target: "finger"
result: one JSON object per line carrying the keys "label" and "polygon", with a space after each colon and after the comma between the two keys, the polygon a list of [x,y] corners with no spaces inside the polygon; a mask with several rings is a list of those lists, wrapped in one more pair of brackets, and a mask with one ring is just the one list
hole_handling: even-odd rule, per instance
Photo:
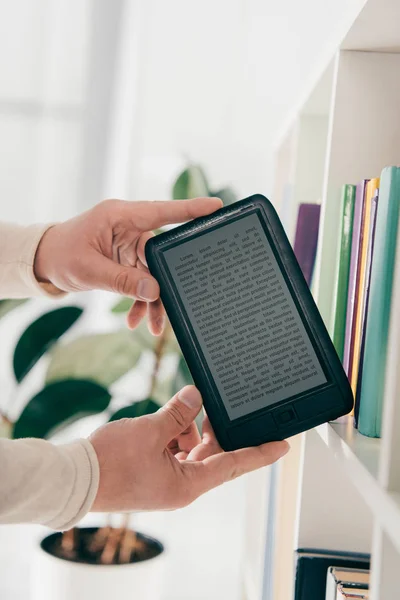
{"label": "finger", "polygon": [[176,459],[181,462],[187,460],[188,454],[185,452],[178,452],[175,456]]}
{"label": "finger", "polygon": [[175,456],[176,456],[176,454],[180,452],[179,446],[177,440],[175,439],[173,439],[167,446],[168,451]]}
{"label": "finger", "polygon": [[179,436],[188,429],[201,409],[202,403],[202,399],[199,391],[193,386],[186,386],[175,395],[169,402],[150,417],[153,421],[158,429],[160,442],[165,448],[171,441]]}
{"label": "finger", "polygon": [[205,197],[185,200],[161,201],[127,202],[122,206],[126,217],[131,219],[137,229],[144,231],[149,231],[163,226],[167,224],[172,224],[184,222],[198,217],[207,215],[222,207],[222,201],[217,198]]}
{"label": "finger", "polygon": [[192,422],[189,427],[176,438],[177,444],[180,450],[188,454],[199,444],[201,443],[201,439],[196,423]]}
{"label": "finger", "polygon": [[192,449],[189,453],[187,459],[190,461],[194,462],[198,461],[202,461],[209,457],[224,451],[219,448],[210,444],[202,442]]}
{"label": "finger", "polygon": [[202,442],[191,450],[186,460],[193,461],[201,461],[210,456],[223,452],[223,451],[216,438],[207,415],[203,420],[202,429]]}
{"label": "finger", "polygon": [[163,331],[165,326],[166,318],[164,308],[162,303],[160,299],[153,302],[148,303],[147,308],[148,322],[148,326],[149,330],[152,334],[156,336],[160,335]]}
{"label": "finger", "polygon": [[[148,303],[147,307],[148,321],[148,326],[150,333],[156,336],[161,335],[164,329],[166,318],[165,311],[162,303],[160,299],[159,299],[151,303]],[[148,267],[142,262],[139,257],[136,264],[137,268],[148,273],[149,273]]]}
{"label": "finger", "polygon": [[202,427],[202,436],[204,441],[208,444],[214,446],[221,451],[222,449],[218,442],[213,429],[210,421],[207,415],[204,416]]}
{"label": "finger", "polygon": [[192,422],[190,426],[181,434],[172,440],[167,446],[168,449],[176,458],[181,459],[181,454],[185,454],[184,458],[186,459],[189,453],[197,446],[201,443],[201,439],[196,423]]}
{"label": "finger", "polygon": [[214,455],[201,462],[191,463],[187,463],[193,470],[193,483],[198,496],[199,495],[225,482],[252,471],[273,463],[286,454],[291,446],[285,441],[273,442],[256,447],[242,449],[231,452],[226,452]]}
{"label": "finger", "polygon": [[82,271],[81,278],[94,289],[98,289],[115,292],[121,295],[152,302],[158,299],[159,295],[159,286],[156,280],[149,274],[135,267],[123,266],[104,256],[94,252],[90,257],[90,266],[84,274]]}
{"label": "finger", "polygon": [[113,243],[113,257],[114,262],[117,262],[123,266],[133,267],[137,266],[137,248],[138,240],[137,236],[131,236],[133,237],[124,243]]}
{"label": "finger", "polygon": [[127,315],[127,324],[129,328],[133,330],[140,324],[141,320],[146,316],[148,303],[140,300],[136,300],[132,305]]}
{"label": "finger", "polygon": [[147,267],[147,262],[145,254],[145,246],[148,240],[154,237],[154,233],[150,231],[145,231],[147,232],[142,233],[138,241],[137,248],[137,254],[141,262]]}
{"label": "finger", "polygon": [[139,259],[137,259],[136,264],[135,266],[140,270],[149,274],[150,272],[146,264],[145,264]]}

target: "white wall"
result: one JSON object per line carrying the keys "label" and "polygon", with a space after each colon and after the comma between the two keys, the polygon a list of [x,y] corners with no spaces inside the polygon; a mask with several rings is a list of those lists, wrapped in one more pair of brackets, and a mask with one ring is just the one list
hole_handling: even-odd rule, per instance
{"label": "white wall", "polygon": [[102,170],[108,133],[109,97],[113,81],[115,49],[120,19],[122,0],[55,0],[12,0],[0,0],[0,218],[27,222],[50,219],[62,219],[74,214],[82,207],[92,204],[101,195]]}
{"label": "white wall", "polygon": [[135,196],[148,198],[169,197],[171,178],[186,156],[205,165],[215,185],[231,182],[242,196],[259,191],[270,194],[272,186],[272,145],[288,110],[294,102],[326,51],[333,46],[350,10],[359,0],[328,0],[323,3],[313,0],[298,2],[294,0],[204,0],[200,3],[193,0],[145,0],[146,10],[142,21],[146,34],[140,49],[141,73],[139,77],[138,105],[134,127],[131,166],[132,179],[127,191]]}
{"label": "white wall", "polygon": [[88,72],[87,67],[87,35],[90,0],[58,1],[54,3],[49,0],[16,0],[12,2],[0,1],[0,218],[14,219],[23,222],[54,217],[53,206],[57,207],[56,213],[61,216],[75,210],[79,180],[79,164],[81,157],[85,91]]}
{"label": "white wall", "polygon": [[242,196],[258,191],[271,194],[272,144],[286,113],[353,6],[361,0],[302,0],[202,0],[114,0],[0,0],[0,217],[23,221],[64,218],[106,196],[112,195],[148,198],[169,197],[171,180],[187,156],[205,165],[214,185],[231,183]]}

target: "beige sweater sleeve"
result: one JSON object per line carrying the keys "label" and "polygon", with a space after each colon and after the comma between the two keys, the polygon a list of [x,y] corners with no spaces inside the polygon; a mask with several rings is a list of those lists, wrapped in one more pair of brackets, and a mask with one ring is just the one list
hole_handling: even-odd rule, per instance
{"label": "beige sweater sleeve", "polygon": [[[68,529],[78,522],[91,508],[97,492],[99,481],[99,467],[96,453],[88,440],[79,440],[70,444],[56,446],[47,441],[32,439],[16,440],[0,439],[0,523],[40,523],[59,530]],[[20,298],[40,295],[55,296],[63,296],[62,292],[50,284],[46,285],[39,284],[35,278],[33,270],[33,263],[37,247],[42,236],[49,226],[35,225],[25,228],[8,224],[0,223],[0,298]]]}
{"label": "beige sweater sleeve", "polygon": [[0,439],[0,523],[39,523],[58,530],[65,530],[73,526],[90,510],[97,492],[99,477],[98,461],[94,449],[88,440],[80,440],[69,444],[56,446],[47,441],[35,439],[14,440]]}
{"label": "beige sweater sleeve", "polygon": [[52,296],[66,295],[51,284],[40,284],[34,276],[33,265],[37,247],[43,235],[51,225],[33,225],[26,227],[5,223],[0,223],[0,298],[24,298],[43,295]]}

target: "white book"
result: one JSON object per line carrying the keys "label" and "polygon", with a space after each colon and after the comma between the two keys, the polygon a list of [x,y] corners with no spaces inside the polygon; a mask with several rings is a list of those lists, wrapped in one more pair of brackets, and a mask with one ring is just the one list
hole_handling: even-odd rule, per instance
{"label": "white book", "polygon": [[369,570],[354,569],[341,567],[329,567],[327,575],[326,600],[337,600],[338,596],[340,598],[344,596],[338,595],[338,589],[341,584],[347,589],[353,585],[355,593],[357,590],[356,584],[360,584],[360,586],[365,587],[366,594],[368,594],[369,578]]}

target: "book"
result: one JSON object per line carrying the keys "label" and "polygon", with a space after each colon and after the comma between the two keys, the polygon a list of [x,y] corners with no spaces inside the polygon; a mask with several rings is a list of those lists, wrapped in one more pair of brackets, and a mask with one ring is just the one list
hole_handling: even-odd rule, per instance
{"label": "book", "polygon": [[349,588],[341,584],[339,584],[337,593],[336,600],[349,600],[354,599],[361,600],[369,598],[369,594],[368,590],[361,589]]}
{"label": "book", "polygon": [[351,251],[351,243],[352,239],[355,196],[355,185],[344,185],[342,189],[341,208],[341,220],[339,234],[339,240],[336,267],[334,290],[333,308],[332,338],[337,353],[341,361],[343,361],[348,291]]}
{"label": "book", "polygon": [[325,600],[336,600],[339,585],[341,584],[346,586],[346,588],[351,588],[360,590],[368,590],[370,577],[368,570],[329,567],[327,575],[327,580]]}
{"label": "book", "polygon": [[373,178],[368,183],[366,189],[365,198],[363,230],[359,259],[358,281],[357,288],[358,294],[355,302],[354,321],[353,328],[354,332],[353,337],[353,350],[351,370],[351,377],[350,381],[354,396],[356,395],[356,391],[358,376],[361,341],[361,332],[362,310],[364,303],[366,268],[368,250],[369,232],[372,199],[376,190],[379,186],[379,178]]}
{"label": "book", "polygon": [[374,253],[372,263],[368,313],[362,375],[362,388],[360,396],[358,426],[360,433],[372,437],[381,437],[381,426],[388,337],[394,267],[398,226],[400,202],[400,169],[393,167],[387,167],[382,172],[375,232]]}
{"label": "book", "polygon": [[356,192],[353,221],[353,228],[351,248],[351,254],[349,276],[348,295],[346,315],[345,340],[343,358],[343,367],[349,379],[351,379],[352,337],[355,306],[357,294],[357,276],[359,264],[360,247],[362,240],[364,213],[364,206],[365,190],[369,180],[365,179],[356,186]]}
{"label": "book", "polygon": [[320,204],[308,204],[304,203],[299,206],[296,229],[294,245],[293,249],[307,283],[311,286],[313,272],[314,268],[318,237],[320,213]]}
{"label": "book", "polygon": [[294,600],[324,600],[326,591],[328,570],[331,566],[355,569],[370,569],[370,558],[369,554],[325,550],[323,549],[315,549],[303,548],[297,550],[295,554],[295,583]]}
{"label": "book", "polygon": [[364,358],[366,330],[366,327],[368,315],[369,301],[371,274],[375,235],[377,210],[379,194],[379,190],[377,190],[372,200],[371,209],[367,262],[366,269],[366,287],[364,297],[364,304],[362,312],[361,339],[361,344],[357,386],[356,390],[354,414],[354,426],[358,429],[358,421],[360,401],[362,385],[362,375]]}

